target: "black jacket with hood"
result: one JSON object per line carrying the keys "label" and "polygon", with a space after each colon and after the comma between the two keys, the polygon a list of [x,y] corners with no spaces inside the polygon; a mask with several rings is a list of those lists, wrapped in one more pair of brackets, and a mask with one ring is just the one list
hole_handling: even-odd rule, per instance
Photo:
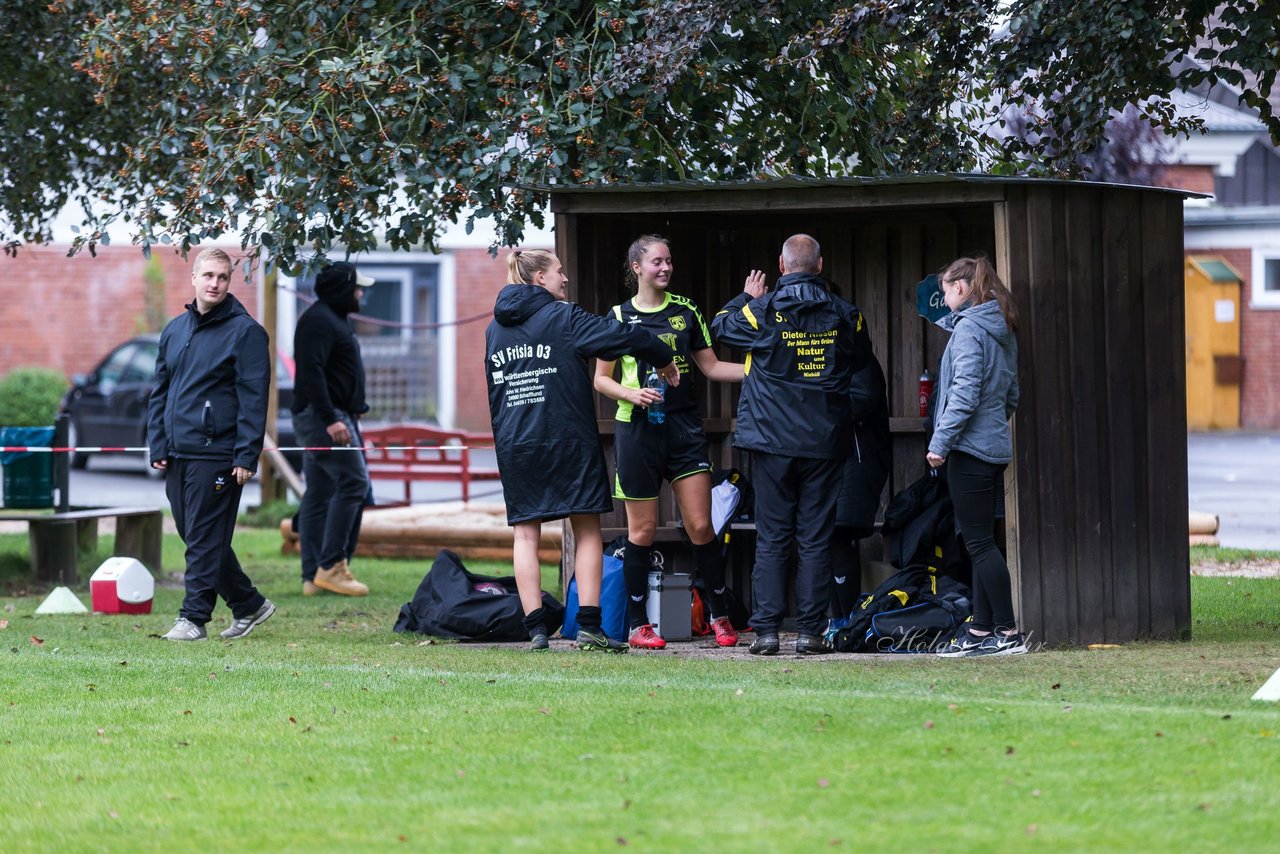
{"label": "black jacket with hood", "polygon": [[571,514],[608,512],[612,507],[598,431],[588,357],[612,360],[630,354],[662,368],[672,362],[672,349],[649,332],[589,313],[574,303],[556,300],[547,290],[537,285],[509,284],[498,295],[492,320],[486,331],[486,379],[498,461],[510,523],[561,518]]}
{"label": "black jacket with hood", "polygon": [[299,412],[310,405],[326,426],[340,420],[338,411],[356,416],[368,411],[365,395],[365,375],[359,343],[349,325],[348,315],[359,310],[359,304],[355,297],[356,283],[355,269],[351,268],[349,276],[317,281],[316,290],[317,302],[304,311],[298,320],[294,338],[294,353],[296,370],[292,411]]}
{"label": "black jacket with hood", "polygon": [[815,274],[791,273],[780,277],[773,290],[754,301],[746,292],[729,301],[713,320],[713,333],[717,342],[748,351],[744,384],[738,408],[734,447],[784,456],[819,459],[845,459],[853,453],[850,391],[852,374],[863,369],[871,353],[869,336],[859,309],[833,293],[828,282]]}
{"label": "black jacket with hood", "polygon": [[849,529],[854,540],[870,536],[873,531],[882,492],[892,465],[892,441],[890,432],[886,382],[882,368],[877,358],[872,353],[863,368],[854,374],[851,385],[851,397],[854,437],[854,453],[844,464],[841,484],[837,499],[836,526]]}
{"label": "black jacket with hood", "polygon": [[229,461],[230,465],[255,471],[262,448],[270,389],[269,347],[267,334],[233,295],[229,294],[204,316],[198,313],[194,302],[186,307],[188,311],[170,321],[161,334],[155,370],[155,381],[148,408],[148,443],[151,460],[181,458]]}

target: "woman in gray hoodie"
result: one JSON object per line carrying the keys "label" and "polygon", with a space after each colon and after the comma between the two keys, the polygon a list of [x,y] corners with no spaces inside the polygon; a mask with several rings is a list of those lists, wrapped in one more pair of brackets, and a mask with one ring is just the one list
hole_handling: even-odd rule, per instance
{"label": "woman in gray hoodie", "polygon": [[953,260],[940,276],[944,300],[952,312],[938,324],[953,333],[941,360],[937,409],[926,460],[932,468],[948,463],[947,480],[957,523],[973,564],[973,617],[939,655],[945,657],[1021,654],[1027,651],[1026,639],[1016,628],[1008,567],[994,539],[994,509],[998,490],[1003,489],[1003,469],[1013,459],[1010,420],[1018,403],[1016,309],[1009,291],[985,256]]}

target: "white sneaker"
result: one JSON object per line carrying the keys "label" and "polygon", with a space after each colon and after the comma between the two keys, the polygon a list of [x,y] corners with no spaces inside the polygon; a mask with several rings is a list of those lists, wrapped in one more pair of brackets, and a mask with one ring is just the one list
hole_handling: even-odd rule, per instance
{"label": "white sneaker", "polygon": [[185,618],[178,618],[174,625],[162,638],[172,641],[201,641],[207,639],[207,634],[204,626],[196,624]]}

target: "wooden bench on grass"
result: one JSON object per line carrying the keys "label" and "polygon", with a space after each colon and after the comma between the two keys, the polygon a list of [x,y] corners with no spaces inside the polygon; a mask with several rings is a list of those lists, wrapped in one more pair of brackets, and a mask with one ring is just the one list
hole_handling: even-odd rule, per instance
{"label": "wooden bench on grass", "polygon": [[[472,449],[479,447],[492,448],[494,441],[491,435],[421,426],[394,425],[386,427],[361,429],[361,434],[366,448],[366,463],[371,480],[403,481],[404,487],[404,504],[411,504],[413,482],[440,481],[456,481],[460,483],[462,501],[470,501],[472,481],[499,480],[499,471],[495,468],[473,466]],[[408,448],[408,450],[388,450],[388,448]]]}
{"label": "wooden bench on grass", "polygon": [[61,511],[0,511],[0,521],[24,521],[28,523],[30,559],[36,578],[68,585],[78,584],[78,555],[96,553],[99,519],[115,517],[116,521],[114,556],[134,557],[156,576],[162,573],[162,549],[163,513],[158,507],[71,507]]}

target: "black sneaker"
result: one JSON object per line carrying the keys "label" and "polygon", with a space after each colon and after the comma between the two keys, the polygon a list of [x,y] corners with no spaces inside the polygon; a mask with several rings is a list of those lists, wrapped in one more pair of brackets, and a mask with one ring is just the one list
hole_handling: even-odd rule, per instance
{"label": "black sneaker", "polygon": [[795,648],[795,652],[800,655],[814,655],[827,653],[829,650],[823,638],[819,636],[804,634],[800,634],[797,638]]}
{"label": "black sneaker", "polygon": [[753,655],[773,656],[779,652],[780,647],[779,636],[775,633],[762,633],[757,636],[748,649],[748,652]]}
{"label": "black sneaker", "polygon": [[584,651],[598,651],[614,653],[625,653],[629,650],[627,644],[615,640],[609,637],[601,630],[597,632],[588,631],[580,628],[578,633],[577,640],[579,648]]}
{"label": "black sneaker", "polygon": [[997,649],[995,655],[1013,655],[1024,654],[1029,651],[1026,636],[1017,632],[1007,635],[996,631],[993,635]]}
{"label": "black sneaker", "polygon": [[535,652],[549,650],[549,643],[547,635],[543,632],[537,632],[530,637],[530,643],[529,650]]}
{"label": "black sneaker", "polygon": [[978,650],[985,641],[992,639],[991,635],[980,637],[973,636],[965,626],[951,640],[948,644],[935,654],[939,657],[964,657],[982,654]]}

